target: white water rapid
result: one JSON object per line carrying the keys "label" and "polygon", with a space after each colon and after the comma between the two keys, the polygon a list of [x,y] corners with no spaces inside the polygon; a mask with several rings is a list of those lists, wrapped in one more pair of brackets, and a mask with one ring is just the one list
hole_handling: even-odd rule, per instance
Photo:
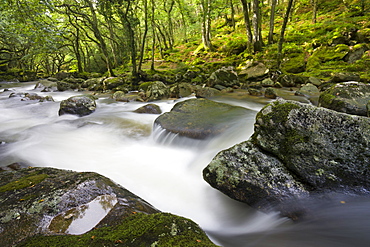
{"label": "white water rapid", "polygon": [[[252,133],[255,115],[264,105],[250,101],[228,101],[228,103],[237,104],[252,110],[250,116],[237,123],[235,128],[223,135],[205,142],[192,141],[178,146],[178,139],[173,136],[162,137],[159,130],[153,130],[153,123],[158,115],[132,113],[132,111],[146,104],[116,102],[104,97],[97,99],[97,109],[93,114],[83,117],[68,115],[58,116],[60,101],[74,95],[79,95],[81,92],[54,92],[44,93],[34,87],[35,83],[24,83],[20,84],[2,84],[3,88],[8,86],[9,91],[0,90],[0,166],[5,166],[15,162],[23,162],[32,166],[45,166],[78,171],[93,171],[108,177],[142,198],[160,210],[189,218],[199,224],[216,244],[233,247],[240,246],[363,246],[370,241],[369,234],[362,234],[362,230],[369,232],[370,223],[354,221],[362,219],[359,215],[370,216],[370,202],[357,203],[344,218],[347,222],[342,224],[337,216],[344,214],[342,208],[335,211],[335,207],[326,214],[323,210],[319,220],[292,225],[289,220],[279,217],[277,213],[266,214],[257,212],[246,205],[232,200],[208,185],[202,178],[202,170],[218,152],[240,142],[248,139]],[[36,93],[41,96],[51,95],[56,102],[21,101],[20,97],[8,98],[11,92]],[[170,111],[177,100],[154,102],[160,106],[163,112]],[[351,231],[350,235],[342,233],[347,231]]]}

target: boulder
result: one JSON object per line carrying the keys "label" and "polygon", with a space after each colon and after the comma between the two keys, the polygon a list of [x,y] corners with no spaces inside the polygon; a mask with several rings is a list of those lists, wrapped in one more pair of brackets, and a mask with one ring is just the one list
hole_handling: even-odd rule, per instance
{"label": "boulder", "polygon": [[270,88],[266,88],[264,95],[266,98],[275,99],[278,97],[277,89],[276,88],[268,87]]}
{"label": "boulder", "polygon": [[73,96],[65,100],[61,101],[60,105],[59,114],[60,116],[66,114],[78,115],[80,117],[88,115],[94,112],[96,108],[96,106],[95,97],[91,95],[82,95],[78,96]]}
{"label": "boulder", "polygon": [[111,90],[121,86],[125,84],[124,79],[121,77],[109,77],[105,79],[104,79],[103,83],[106,89]]}
{"label": "boulder", "polygon": [[104,90],[104,86],[103,82],[105,78],[92,78],[88,79],[83,83],[81,85],[82,88],[85,88],[91,91],[102,91]]}
{"label": "boulder", "polygon": [[9,98],[14,98],[18,97],[21,98],[21,101],[34,100],[40,102],[50,101],[54,101],[55,100],[51,97],[53,96],[39,96],[38,94],[34,93],[11,93],[9,96]]}
{"label": "boulder", "polygon": [[117,101],[124,102],[131,102],[135,101],[140,102],[145,102],[142,96],[146,97],[144,96],[146,95],[140,95],[145,93],[136,93],[126,94],[125,92],[121,91],[116,91],[112,96],[113,99]]}
{"label": "boulder", "polygon": [[305,205],[293,206],[289,206],[293,201],[303,199],[306,203],[312,198],[323,192],[344,193],[350,195],[370,195],[370,169],[368,165],[370,161],[370,119],[338,112],[308,104],[279,99],[264,107],[256,116],[255,131],[250,140],[220,152],[203,171],[204,179],[214,187],[229,196],[262,210],[271,210],[275,205],[285,215],[292,217]]}
{"label": "boulder", "polygon": [[195,139],[203,139],[223,133],[234,125],[236,121],[246,116],[249,110],[242,107],[234,106],[228,104],[215,102],[207,99],[192,99],[176,103],[172,110],[163,114],[156,119],[154,124],[160,126],[164,129],[172,133],[179,134],[179,135]]}
{"label": "boulder", "polygon": [[302,184],[295,180],[294,176],[290,173],[281,161],[277,158],[260,149],[250,141],[246,141],[221,152],[216,155],[210,163],[203,171],[203,177],[210,185],[232,198],[246,203],[256,208],[265,209],[272,204],[277,204],[285,200],[307,196],[308,193]]}
{"label": "boulder", "polygon": [[350,51],[344,58],[345,61],[351,64],[355,63],[356,61],[361,59],[367,50],[369,50],[368,46],[365,44],[358,44],[360,45],[355,45]]}
{"label": "boulder", "polygon": [[156,114],[161,114],[162,112],[159,106],[154,104],[148,104],[139,108],[134,111],[135,113],[139,113]]}
{"label": "boulder", "polygon": [[36,83],[35,88],[35,89],[39,88],[43,88],[42,92],[49,92],[56,91],[57,89],[57,82],[50,78],[51,79],[46,79],[40,80]]}
{"label": "boulder", "polygon": [[370,85],[368,84],[356,82],[352,81],[353,82],[347,82],[336,84],[331,87],[320,94],[319,102],[319,106],[320,106],[337,111],[346,113],[351,114],[363,116],[367,116],[367,110],[366,106],[370,100]]}
{"label": "boulder", "polygon": [[318,88],[314,85],[310,83],[306,83],[308,84],[302,85],[302,86],[297,92],[296,90],[296,95],[301,95],[311,97],[319,96],[320,94],[320,92]]}
{"label": "boulder", "polygon": [[262,77],[268,74],[269,70],[263,63],[251,63],[253,64],[249,64],[245,67],[243,67],[239,74],[241,76],[247,76],[247,79],[253,79],[257,78]]}
{"label": "boulder", "polygon": [[233,67],[222,67],[211,74],[208,80],[207,85],[207,86],[212,87],[216,85],[220,85],[226,87],[232,87],[239,84],[239,79],[237,74],[234,70]]}
{"label": "boulder", "polygon": [[152,83],[151,81],[147,88],[146,92],[146,96],[150,102],[151,101],[166,99],[169,97],[169,90],[168,88],[163,82],[159,81],[153,81]]}
{"label": "boulder", "polygon": [[86,246],[188,246],[211,247],[217,247],[209,239],[202,229],[195,223],[188,219],[167,213],[146,214],[140,213],[135,213],[115,226],[107,227],[93,230],[90,232],[80,235],[44,236],[38,236],[30,238],[20,244],[20,246],[27,247],[35,247],[33,246],[44,247],[55,246],[55,242],[60,246]]}
{"label": "boulder", "polygon": [[[120,223],[124,219],[134,213],[156,213],[160,212],[143,200],[122,187],[116,184],[107,178],[98,174],[89,172],[78,172],[68,171],[51,168],[27,168],[16,171],[8,171],[0,172],[0,218],[1,226],[0,237],[2,246],[13,246],[27,237],[38,235],[57,235],[69,233],[74,234],[82,234],[73,231],[72,225],[75,220],[84,220],[84,215],[92,204],[95,203],[95,209],[99,204],[103,209],[105,206],[105,214],[100,217],[85,219],[84,225],[85,231],[106,226],[114,226]],[[37,244],[32,246],[42,246]]]}
{"label": "boulder", "polygon": [[370,161],[370,118],[350,115],[293,101],[278,100],[263,108],[257,115],[254,133],[252,137],[253,142],[262,149],[279,158],[292,173],[299,178],[301,182],[309,186],[314,190],[325,189],[339,189],[345,186],[354,188],[358,186],[369,189],[370,177],[366,174],[370,172],[368,165]]}
{"label": "boulder", "polygon": [[192,85],[189,83],[180,83],[173,85],[170,89],[170,96],[175,98],[179,98],[186,97],[190,96],[193,92],[194,91]]}
{"label": "boulder", "polygon": [[214,88],[206,87],[200,87],[200,86],[196,88],[196,97],[199,98],[210,98],[217,95],[221,93],[220,90]]}
{"label": "boulder", "polygon": [[360,79],[360,78],[357,74],[351,73],[335,73],[330,81],[332,83],[336,83],[352,81],[359,81]]}

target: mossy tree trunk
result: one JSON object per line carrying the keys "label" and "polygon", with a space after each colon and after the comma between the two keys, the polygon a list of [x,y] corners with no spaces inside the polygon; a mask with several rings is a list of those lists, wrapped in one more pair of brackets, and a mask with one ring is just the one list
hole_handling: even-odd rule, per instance
{"label": "mossy tree trunk", "polygon": [[251,51],[251,50],[253,42],[253,38],[251,25],[249,13],[249,9],[248,5],[247,0],[241,0],[242,5],[243,9],[243,14],[245,22],[246,31],[248,40],[247,48],[250,53]]}
{"label": "mossy tree trunk", "polygon": [[271,10],[270,14],[269,31],[268,40],[268,44],[273,44],[274,42],[273,36],[274,34],[274,26],[275,16],[275,12],[277,1],[278,0],[271,0]]}

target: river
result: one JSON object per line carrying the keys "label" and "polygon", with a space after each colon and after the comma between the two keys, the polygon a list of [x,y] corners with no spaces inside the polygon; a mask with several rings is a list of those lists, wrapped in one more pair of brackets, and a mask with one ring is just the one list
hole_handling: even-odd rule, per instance
{"label": "river", "polygon": [[[153,128],[153,124],[158,115],[133,113],[134,110],[145,104],[136,102],[127,103],[110,100],[108,95],[101,95],[97,101],[97,109],[93,114],[83,117],[68,115],[58,116],[60,101],[74,95],[82,94],[82,92],[43,92],[39,89],[34,89],[35,82],[17,84],[0,84],[9,90],[0,89],[0,166],[5,166],[15,162],[22,162],[32,166],[50,167],[80,171],[93,171],[106,176],[147,201],[159,210],[190,218],[201,226],[215,243],[227,247],[250,246],[367,246],[370,242],[370,202],[365,200],[349,202],[344,205],[330,204],[317,207],[317,216],[312,220],[293,224],[289,219],[279,217],[278,213],[260,213],[244,204],[231,199],[209,186],[202,178],[202,170],[218,152],[247,139],[252,135],[255,115],[265,104],[256,101],[246,100],[217,99],[228,103],[242,106],[251,110],[249,115],[240,119],[227,133],[207,141],[198,141],[181,138],[171,135],[164,136],[160,130]],[[20,97],[8,98],[13,93],[36,93],[41,96],[51,95],[55,102],[22,101]],[[169,111],[179,99],[155,102],[164,112]]]}

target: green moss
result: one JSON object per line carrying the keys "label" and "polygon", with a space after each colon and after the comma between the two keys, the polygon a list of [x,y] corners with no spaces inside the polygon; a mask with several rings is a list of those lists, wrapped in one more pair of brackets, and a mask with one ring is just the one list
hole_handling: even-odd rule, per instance
{"label": "green moss", "polygon": [[[295,104],[287,102],[283,103],[281,103],[278,101],[274,101],[274,102],[266,106],[258,113],[257,114],[256,118],[258,119],[262,119],[263,123],[267,124],[271,121],[274,123],[285,123],[291,110],[300,108],[299,107],[299,106]],[[269,114],[273,112],[275,113],[271,114]]]}
{"label": "green moss", "polygon": [[137,213],[123,220],[123,222],[117,226],[100,228],[81,235],[68,235],[46,236],[39,236],[30,238],[18,245],[21,246],[55,247],[64,246],[79,246],[83,247],[88,246],[132,246],[139,247],[156,246],[161,247],[174,246],[188,247],[199,246],[216,246],[211,242],[203,231],[193,222],[188,219],[166,213],[148,214]]}
{"label": "green moss", "polygon": [[49,176],[46,174],[39,174],[36,172],[34,172],[16,181],[13,181],[0,187],[0,193],[3,192],[14,190],[17,190],[32,186],[37,184],[41,182],[46,178]]}

